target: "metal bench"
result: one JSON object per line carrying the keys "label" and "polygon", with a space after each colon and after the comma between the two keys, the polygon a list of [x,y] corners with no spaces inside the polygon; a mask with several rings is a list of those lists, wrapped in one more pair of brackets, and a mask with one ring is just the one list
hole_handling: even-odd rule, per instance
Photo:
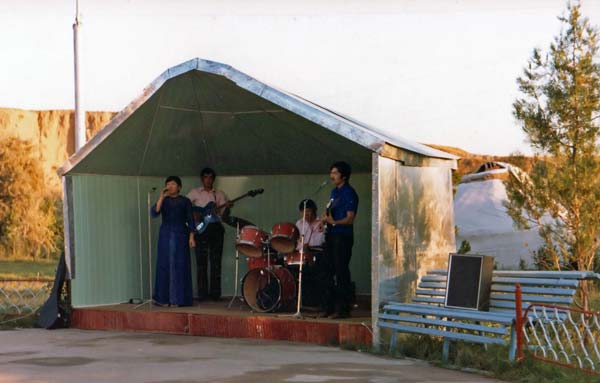
{"label": "metal bench", "polygon": [[444,307],[447,270],[432,270],[422,277],[411,303],[391,302],[386,303],[378,316],[378,326],[392,330],[390,342],[390,351],[394,351],[397,343],[398,332],[444,337],[442,360],[447,363],[451,341],[462,341],[474,343],[509,345],[509,360],[514,361],[516,352],[515,307],[515,284],[520,283],[522,294],[522,311],[530,304],[537,303],[566,306],[570,306],[573,302],[575,294],[581,280],[600,278],[598,274],[591,272],[565,271],[494,271],[493,275],[490,307],[489,311],[477,311]]}

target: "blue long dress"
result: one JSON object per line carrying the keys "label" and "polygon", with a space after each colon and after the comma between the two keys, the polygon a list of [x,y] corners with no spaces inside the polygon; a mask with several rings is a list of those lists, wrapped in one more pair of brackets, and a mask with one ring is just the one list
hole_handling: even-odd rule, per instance
{"label": "blue long dress", "polygon": [[159,232],[155,284],[153,299],[160,304],[167,304],[183,306],[191,306],[193,301],[193,295],[190,252],[189,243],[189,234],[193,230],[192,205],[190,200],[182,195],[175,197],[166,197],[163,201],[160,213],[156,213],[156,203],[152,208],[151,213],[152,217],[163,216]]}

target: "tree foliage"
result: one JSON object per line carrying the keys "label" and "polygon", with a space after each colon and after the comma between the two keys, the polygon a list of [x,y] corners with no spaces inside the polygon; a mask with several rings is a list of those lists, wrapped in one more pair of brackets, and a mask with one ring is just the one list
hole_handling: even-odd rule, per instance
{"label": "tree foliage", "polygon": [[508,181],[507,190],[509,201],[506,208],[518,227],[528,227],[532,222],[537,225],[546,244],[537,258],[543,268],[554,269],[592,270],[595,266],[595,256],[600,244],[598,235],[600,227],[600,154],[599,148],[600,128],[598,121],[600,110],[600,68],[598,64],[598,32],[581,13],[580,4],[568,5],[566,16],[559,17],[563,28],[545,53],[536,48],[518,83],[520,94],[513,105],[514,115],[521,125],[538,158],[529,176],[516,174]]}
{"label": "tree foliage", "polygon": [[60,196],[54,195],[46,190],[43,172],[39,162],[34,158],[32,146],[29,142],[13,137],[0,138],[0,256],[22,258],[49,257],[57,252],[62,241],[62,229]]}

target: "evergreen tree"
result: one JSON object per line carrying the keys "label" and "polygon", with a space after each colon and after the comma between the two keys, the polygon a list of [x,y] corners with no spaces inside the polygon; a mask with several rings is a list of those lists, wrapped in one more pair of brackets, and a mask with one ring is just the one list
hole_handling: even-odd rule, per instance
{"label": "evergreen tree", "polygon": [[[561,31],[551,44],[548,52],[544,53],[535,48],[529,62],[518,82],[520,94],[513,105],[514,115],[519,122],[537,156],[537,160],[529,176],[516,174],[507,183],[508,211],[517,226],[527,228],[531,222],[537,224],[545,244],[536,258],[542,268],[560,270],[591,270],[595,268],[595,256],[600,246],[600,155],[599,144],[600,132],[598,120],[600,113],[600,67],[598,63],[598,32],[581,13],[580,3],[567,5],[567,15],[559,18],[562,23]],[[580,303],[585,309],[589,308],[589,286],[583,283]]]}

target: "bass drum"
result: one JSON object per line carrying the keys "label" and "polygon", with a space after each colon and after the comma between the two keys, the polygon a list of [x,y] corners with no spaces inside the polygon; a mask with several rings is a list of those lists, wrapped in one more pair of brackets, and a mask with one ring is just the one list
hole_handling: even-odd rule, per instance
{"label": "bass drum", "polygon": [[296,295],[296,283],[294,278],[290,271],[283,267],[279,266],[275,266],[270,268],[258,268],[250,270],[244,277],[242,283],[242,292],[245,302],[256,312],[273,312],[279,310],[285,310],[295,301]]}

